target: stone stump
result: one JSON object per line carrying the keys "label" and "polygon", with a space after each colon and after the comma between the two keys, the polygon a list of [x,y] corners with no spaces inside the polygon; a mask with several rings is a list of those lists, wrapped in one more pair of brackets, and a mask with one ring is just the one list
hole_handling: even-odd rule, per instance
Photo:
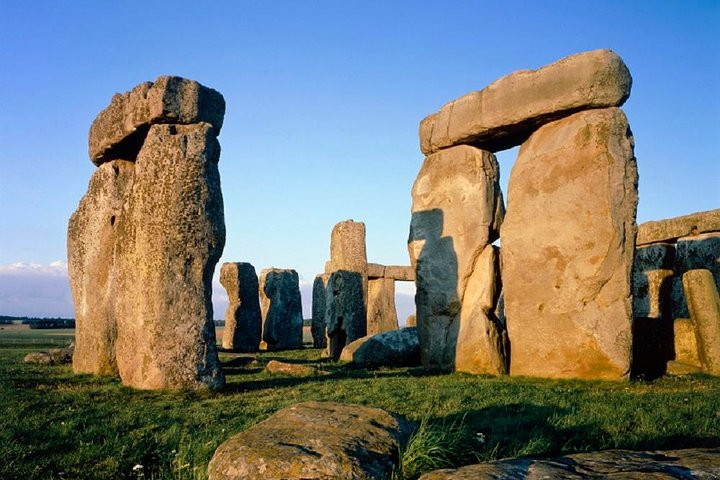
{"label": "stone stump", "polygon": [[542,126],[523,144],[510,176],[507,213],[501,231],[504,299],[509,337],[512,343],[510,373],[516,375],[610,379],[626,378],[630,372],[632,336],[631,272],[635,245],[637,193],[637,170],[633,150],[633,141],[625,115],[618,107],[584,111]]}
{"label": "stone stump", "polygon": [[261,339],[262,324],[259,297],[259,282],[255,269],[250,263],[236,262],[229,262],[222,265],[220,275],[220,282],[227,291],[229,303],[225,315],[225,324],[222,342],[223,348],[240,352],[257,352]]}
{"label": "stone stump", "polygon": [[[504,211],[497,161],[492,153],[468,146],[457,146],[434,153],[426,158],[412,188],[412,214],[408,246],[411,263],[416,272],[416,319],[423,366],[451,370],[455,367],[458,339],[462,315],[466,315],[466,322],[486,324],[487,320],[481,309],[474,308],[475,298],[465,300],[468,279],[474,277],[476,261],[486,246],[497,238]],[[474,344],[466,349],[483,349],[496,343],[475,336]],[[485,355],[496,358],[503,354],[499,351],[486,351]],[[473,330],[482,335],[481,328]],[[484,373],[498,373],[494,369]]]}
{"label": "stone stump", "polygon": [[367,322],[367,335],[373,335],[384,332],[398,329],[398,322],[395,301],[395,280],[391,278],[383,278],[371,278],[368,283]]}
{"label": "stone stump", "polygon": [[260,350],[273,350],[296,349],[302,348],[303,344],[302,330],[303,326],[302,308],[298,274],[295,270],[270,268],[262,271],[260,275],[259,284],[262,324],[262,338],[260,346]]}

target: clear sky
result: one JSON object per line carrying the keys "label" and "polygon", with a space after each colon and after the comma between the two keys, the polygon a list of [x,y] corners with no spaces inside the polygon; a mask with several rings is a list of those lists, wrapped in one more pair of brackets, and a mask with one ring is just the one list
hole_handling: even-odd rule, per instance
{"label": "clear sky", "polygon": [[[258,271],[271,266],[297,269],[306,291],[329,257],[329,236],[335,222],[350,218],[366,223],[369,261],[390,264],[408,264],[406,245],[410,215],[410,189],[423,159],[418,146],[417,128],[421,119],[447,102],[515,70],[534,69],[579,51],[611,47],[626,61],[634,80],[631,97],[624,107],[634,133],[640,177],[639,223],[720,207],[720,1],[704,1],[300,1],[137,2],[0,0],[0,315],[73,316],[65,267],[67,220],[77,206],[94,168],[87,155],[87,132],[94,118],[110,101],[112,94],[165,74],[186,76],[222,92],[228,107],[220,140],[223,150],[220,162],[227,229],[224,261],[250,261]],[[516,151],[499,153],[503,187],[507,181]],[[303,297],[305,312],[309,311],[309,297]],[[222,309],[222,291],[215,292]]]}

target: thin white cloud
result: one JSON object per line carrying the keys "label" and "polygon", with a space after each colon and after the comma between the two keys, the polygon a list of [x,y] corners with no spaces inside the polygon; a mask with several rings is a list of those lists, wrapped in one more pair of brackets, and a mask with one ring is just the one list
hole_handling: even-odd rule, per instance
{"label": "thin white cloud", "polygon": [[61,317],[72,318],[74,314],[67,273],[67,264],[63,261],[57,261],[47,264],[18,262],[0,266],[0,315],[5,315],[37,317]]}

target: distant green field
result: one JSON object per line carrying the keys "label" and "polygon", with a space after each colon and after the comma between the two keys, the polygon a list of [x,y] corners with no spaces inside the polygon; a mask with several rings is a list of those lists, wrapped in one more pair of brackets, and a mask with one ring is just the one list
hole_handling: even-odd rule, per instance
{"label": "distant green field", "polygon": [[34,346],[38,347],[48,346],[61,347],[69,345],[74,339],[75,332],[74,329],[37,329],[19,328],[16,326],[0,325],[0,347],[13,345],[16,346]]}

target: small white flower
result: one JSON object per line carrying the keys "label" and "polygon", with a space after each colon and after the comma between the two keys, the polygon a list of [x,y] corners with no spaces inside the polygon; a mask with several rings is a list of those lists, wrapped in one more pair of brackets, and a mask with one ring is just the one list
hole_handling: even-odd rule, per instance
{"label": "small white flower", "polygon": [[135,472],[142,471],[144,467],[140,464],[136,464],[133,468],[132,470]]}
{"label": "small white flower", "polygon": [[477,440],[481,443],[485,443],[486,438],[483,432],[477,432],[476,435]]}

